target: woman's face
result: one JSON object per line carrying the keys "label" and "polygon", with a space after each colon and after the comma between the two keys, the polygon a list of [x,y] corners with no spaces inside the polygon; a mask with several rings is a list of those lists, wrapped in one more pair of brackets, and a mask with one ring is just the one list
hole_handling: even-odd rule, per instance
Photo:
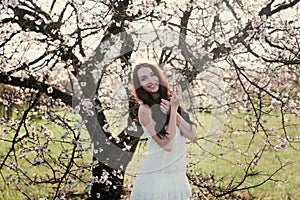
{"label": "woman's face", "polygon": [[142,68],[138,69],[137,74],[141,87],[146,91],[150,93],[154,93],[158,92],[159,88],[159,79],[157,75],[153,72],[151,68],[147,67],[140,67]]}

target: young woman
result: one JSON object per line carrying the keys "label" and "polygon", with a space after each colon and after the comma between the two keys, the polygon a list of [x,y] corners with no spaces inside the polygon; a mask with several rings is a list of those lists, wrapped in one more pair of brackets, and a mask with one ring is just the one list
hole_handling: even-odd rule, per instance
{"label": "young woman", "polygon": [[191,195],[191,189],[186,176],[186,157],[185,150],[186,138],[194,142],[197,142],[196,128],[189,118],[188,114],[181,108],[182,99],[180,85],[171,95],[166,79],[160,69],[153,65],[146,63],[142,63],[135,67],[133,73],[133,95],[140,104],[138,113],[139,121],[143,128],[145,133],[148,138],[148,154],[142,168],[135,181],[130,200],[187,200]]}

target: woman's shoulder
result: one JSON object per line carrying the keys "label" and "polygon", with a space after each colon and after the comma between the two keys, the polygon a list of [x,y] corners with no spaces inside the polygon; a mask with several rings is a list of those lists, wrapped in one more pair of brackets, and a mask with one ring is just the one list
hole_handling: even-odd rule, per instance
{"label": "woman's shoulder", "polygon": [[139,109],[139,113],[147,113],[151,112],[151,108],[146,104],[142,104],[144,103],[140,104]]}
{"label": "woman's shoulder", "polygon": [[145,104],[140,104],[138,114],[139,119],[140,123],[144,126],[148,124],[149,122],[150,120],[151,122],[151,110],[149,106]]}

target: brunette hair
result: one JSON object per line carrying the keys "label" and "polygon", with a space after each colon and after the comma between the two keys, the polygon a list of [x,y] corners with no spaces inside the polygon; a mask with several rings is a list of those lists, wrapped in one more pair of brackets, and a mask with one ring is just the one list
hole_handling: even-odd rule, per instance
{"label": "brunette hair", "polygon": [[[155,129],[156,132],[159,138],[161,139],[167,135],[166,128],[167,123],[168,124],[169,120],[169,116],[165,114],[161,111],[160,106],[159,106],[162,98],[168,100],[171,96],[171,94],[166,78],[163,73],[159,68],[154,65],[147,63],[143,63],[136,65],[133,71],[133,75],[132,79],[133,83],[133,96],[136,101],[147,105],[151,108],[152,114],[152,119],[156,122]],[[159,90],[158,88],[159,98],[157,99],[153,98],[153,97],[149,92],[145,91],[143,87],[141,85],[137,74],[138,70],[143,67],[147,67],[151,69],[158,78],[159,80]],[[190,119],[188,114],[181,109],[181,107],[178,108],[178,113],[189,123],[193,124]]]}

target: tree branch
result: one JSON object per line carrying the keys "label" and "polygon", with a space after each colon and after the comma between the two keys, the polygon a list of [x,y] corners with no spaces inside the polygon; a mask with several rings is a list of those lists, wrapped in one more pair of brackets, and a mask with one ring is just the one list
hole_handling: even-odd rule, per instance
{"label": "tree branch", "polygon": [[[54,98],[55,99],[60,99],[67,105],[72,106],[72,96],[69,94],[65,93],[58,89],[54,88],[52,93],[49,93],[47,89],[52,86],[48,84],[39,82],[32,76],[30,76],[27,78],[14,77],[6,74],[4,73],[0,73],[0,83],[11,85],[11,86],[22,87],[38,90],[43,93],[47,94],[49,96]],[[76,99],[73,99],[73,101],[76,101]]]}

